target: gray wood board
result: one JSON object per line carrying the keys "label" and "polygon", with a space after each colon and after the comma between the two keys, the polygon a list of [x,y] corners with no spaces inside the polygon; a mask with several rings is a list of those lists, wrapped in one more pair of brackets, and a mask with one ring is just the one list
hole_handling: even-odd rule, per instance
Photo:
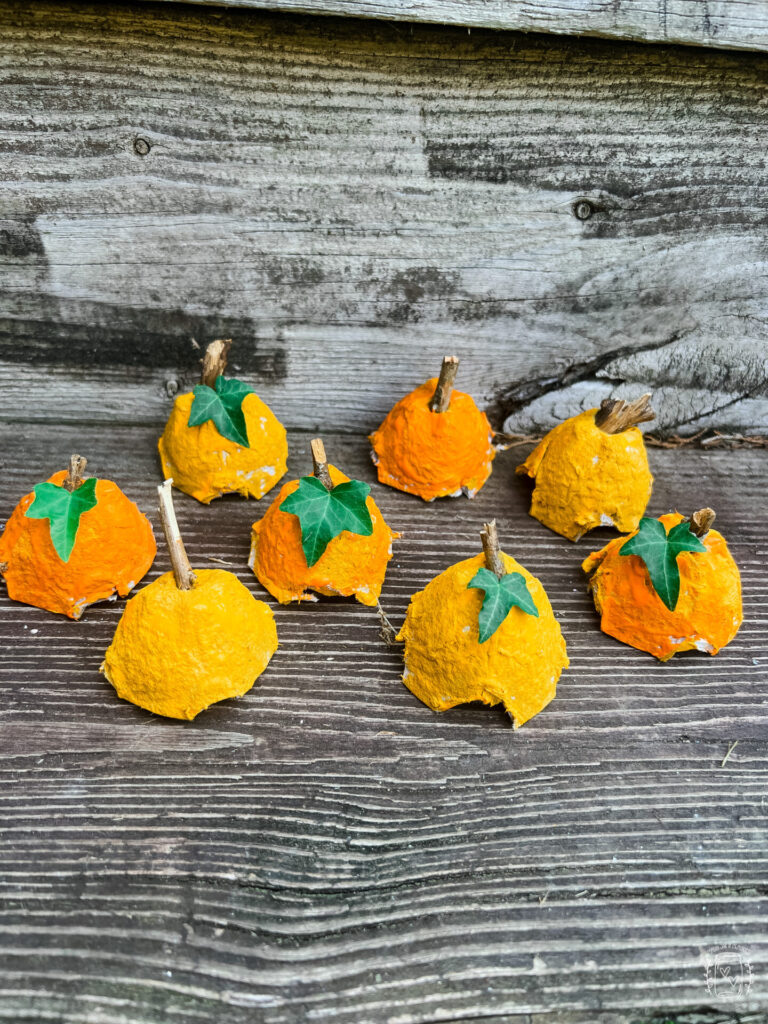
{"label": "gray wood board", "polygon": [[[735,641],[714,659],[694,652],[663,665],[600,634],[579,563],[612,534],[603,530],[573,546],[527,516],[529,487],[513,475],[518,453],[499,455],[491,481],[476,499],[426,503],[375,484],[364,439],[326,435],[327,452],[345,471],[368,481],[389,523],[401,532],[381,600],[394,622],[401,622],[410,595],[446,566],[479,550],[478,528],[496,515],[503,546],[544,581],[567,640],[571,662],[551,706],[517,732],[499,710],[471,704],[438,716],[422,705],[402,686],[400,652],[382,645],[375,611],[342,599],[275,609],[281,646],[261,680],[245,698],[216,705],[191,724],[158,719],[118,700],[97,671],[122,609],[122,602],[94,606],[79,624],[10,602],[0,593],[0,822],[0,1020],[80,1024],[306,1024],[421,1024],[480,1020],[508,1024],[763,1024],[768,1013],[766,905],[766,781],[768,774],[765,452],[650,451],[656,481],[651,512],[713,504],[743,573],[746,622]],[[2,431],[1,514],[77,449],[91,457],[90,471],[115,478],[153,519],[158,470],[153,429],[9,424]],[[178,517],[195,566],[229,565],[258,598],[270,600],[246,567],[250,524],[268,504],[224,499],[207,508],[179,495]],[[706,964],[724,946],[736,946],[752,971],[751,990],[736,1000],[706,989]],[[307,472],[307,435],[292,434],[291,474]],[[168,569],[164,551],[148,578]]]}
{"label": "gray wood board", "polygon": [[[459,383],[511,431],[538,431],[608,395],[655,390],[660,428],[692,433],[703,427],[765,432],[768,427],[765,141],[768,124],[766,64],[763,56],[435,27],[176,7],[0,2],[0,408],[36,421],[161,423],[168,411],[170,393],[195,381],[199,346],[221,334],[236,339],[233,362],[291,428],[314,430],[318,424],[356,433],[373,429],[398,397],[435,372],[445,351],[463,357]],[[594,212],[586,221],[574,216],[574,203],[586,199]],[[152,147],[143,157],[133,147],[138,138]]]}
{"label": "gray wood board", "polygon": [[337,15],[525,31],[593,36],[650,42],[672,42],[689,45],[765,51],[768,47],[768,10],[763,0],[660,0],[558,0],[557,5],[548,0],[362,0],[189,0],[194,3],[212,7],[228,6],[260,10],[271,9],[312,14]]}

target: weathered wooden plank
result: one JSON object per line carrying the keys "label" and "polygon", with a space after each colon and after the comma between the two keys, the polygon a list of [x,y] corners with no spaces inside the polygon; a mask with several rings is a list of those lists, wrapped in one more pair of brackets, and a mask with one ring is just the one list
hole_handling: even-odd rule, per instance
{"label": "weathered wooden plank", "polygon": [[599,37],[735,49],[768,50],[768,12],[761,0],[664,0],[660,3],[647,0],[560,0],[556,5],[544,0],[507,0],[489,3],[484,0],[189,0],[204,6],[226,6],[261,10],[270,9],[311,14],[336,15],[502,29]]}
{"label": "weathered wooden plank", "polygon": [[[578,564],[593,542],[571,545],[527,517],[528,486],[514,475],[515,452],[499,455],[491,481],[476,499],[425,504],[375,484],[364,439],[326,436],[327,451],[347,471],[370,482],[388,521],[401,532],[381,599],[399,623],[410,594],[446,565],[478,549],[478,525],[495,515],[504,546],[544,580],[568,641],[571,665],[550,708],[516,733],[496,710],[473,705],[435,716],[399,682],[399,653],[382,645],[373,611],[341,599],[276,610],[281,647],[258,686],[245,698],[215,706],[191,724],[159,720],[117,700],[97,671],[123,602],[93,607],[78,624],[0,599],[0,822],[0,1020],[124,1024],[243,1024],[493,1022],[508,1024],[722,1024],[733,1009],[743,1024],[762,1024],[768,1004],[766,917],[766,669],[764,452],[650,451],[656,481],[651,511],[712,503],[743,571],[746,621],[736,641],[715,659],[693,654],[662,665],[599,634]],[[157,476],[153,429],[10,424],[0,436],[3,451],[16,453],[0,478],[0,512],[76,448],[89,455],[93,472],[110,473],[152,514]],[[179,518],[194,563],[223,559],[260,598],[266,598],[246,566],[249,525],[267,504],[222,499],[207,509],[179,495]],[[731,943],[752,967],[751,990],[729,1001],[707,992],[705,959]],[[291,473],[305,470],[307,435],[291,434]],[[151,577],[168,567],[162,554]]]}
{"label": "weathered wooden plank", "polygon": [[[236,338],[236,362],[290,427],[327,425],[329,404],[338,430],[360,432],[373,429],[396,399],[435,370],[445,350],[463,356],[460,382],[512,430],[537,430],[609,394],[656,388],[661,428],[693,432],[704,426],[763,432],[768,424],[764,148],[768,120],[763,57],[430,27],[207,10],[2,1],[0,49],[0,400],[5,415],[56,422],[161,422],[172,392],[195,378],[199,345],[222,333]],[[575,216],[579,200],[589,200],[588,220]],[[133,148],[137,138],[149,143],[145,156]]]}

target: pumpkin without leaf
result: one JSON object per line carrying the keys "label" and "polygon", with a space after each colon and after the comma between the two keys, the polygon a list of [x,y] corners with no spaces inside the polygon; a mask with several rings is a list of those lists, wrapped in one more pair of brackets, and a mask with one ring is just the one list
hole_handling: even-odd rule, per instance
{"label": "pumpkin without leaf", "polygon": [[653,478],[650,472],[644,441],[636,424],[655,417],[648,403],[649,394],[631,403],[609,399],[598,409],[590,409],[559,424],[550,431],[517,469],[517,473],[529,476],[535,481],[530,514],[555,532],[576,542],[584,533],[598,526],[614,526],[623,533],[636,528],[650,498]]}
{"label": "pumpkin without leaf", "polygon": [[490,476],[494,457],[493,432],[486,416],[477,406],[471,396],[450,388],[460,361],[454,357],[445,357],[440,377],[430,379],[396,403],[378,429],[370,437],[373,458],[380,482],[430,501],[439,497],[474,496]]}
{"label": "pumpkin without leaf", "polygon": [[216,569],[192,573],[178,529],[170,494],[170,480],[160,487],[161,514],[173,568],[141,590],[127,604],[100,669],[115,689],[118,696],[158,715],[189,720],[213,703],[247,693],[268,664],[278,645],[273,613],[267,604],[257,600],[233,573]]}

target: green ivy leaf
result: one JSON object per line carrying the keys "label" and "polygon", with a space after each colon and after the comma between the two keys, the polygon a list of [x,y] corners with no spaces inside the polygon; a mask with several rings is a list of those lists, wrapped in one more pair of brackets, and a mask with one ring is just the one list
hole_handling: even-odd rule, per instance
{"label": "green ivy leaf", "polygon": [[219,433],[225,438],[244,447],[249,448],[246,422],[242,409],[242,404],[245,397],[253,392],[252,388],[237,379],[228,379],[220,376],[216,379],[214,388],[204,385],[196,385],[193,389],[194,398],[188,421],[188,427],[197,426],[211,420]]}
{"label": "green ivy leaf", "polygon": [[642,559],[648,572],[652,586],[662,601],[669,610],[674,610],[678,601],[680,586],[680,575],[676,559],[682,551],[697,552],[704,552],[708,550],[698,537],[690,531],[690,522],[683,521],[672,527],[667,534],[663,523],[654,518],[642,517],[637,533],[622,545],[620,555],[636,555]]}
{"label": "green ivy leaf", "polygon": [[25,516],[32,519],[49,519],[51,541],[60,559],[67,563],[73,549],[81,517],[84,513],[95,507],[97,503],[95,492],[97,478],[88,478],[72,493],[62,486],[48,482],[39,483],[34,489],[35,498],[26,511]]}
{"label": "green ivy leaf", "polygon": [[344,531],[369,537],[374,529],[366,501],[370,491],[370,485],[354,479],[337,485],[330,491],[314,476],[300,477],[298,489],[290,494],[280,505],[280,510],[298,516],[302,535],[302,547],[308,566],[314,565],[323,554],[329,542]]}
{"label": "green ivy leaf", "polygon": [[483,643],[491,637],[506,618],[513,607],[518,607],[527,614],[538,617],[538,611],[526,583],[525,577],[520,573],[505,574],[500,578],[486,568],[480,568],[467,586],[471,588],[481,589],[485,592],[479,616],[479,642]]}

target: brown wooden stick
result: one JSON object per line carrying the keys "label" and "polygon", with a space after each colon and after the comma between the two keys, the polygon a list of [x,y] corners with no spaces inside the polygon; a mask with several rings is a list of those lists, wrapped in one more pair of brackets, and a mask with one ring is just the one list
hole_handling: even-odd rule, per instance
{"label": "brown wooden stick", "polygon": [[618,434],[640,423],[655,419],[655,414],[650,405],[651,393],[647,393],[631,402],[620,399],[605,399],[595,415],[595,424],[603,431],[608,434]]}
{"label": "brown wooden stick", "polygon": [[505,575],[505,569],[501,558],[500,549],[496,525],[496,521],[494,520],[484,524],[480,534],[486,561],[487,568],[499,578]]}
{"label": "brown wooden stick", "polygon": [[84,481],[84,473],[87,462],[86,458],[79,455],[73,454],[70,459],[67,475],[62,485],[67,491],[72,492],[81,486]]}
{"label": "brown wooden stick", "polygon": [[690,518],[690,532],[701,538],[705,536],[712,527],[716,517],[716,512],[712,509],[707,507],[694,512]]}
{"label": "brown wooden stick", "polygon": [[191,590],[196,578],[187,556],[183,541],[181,537],[175,513],[171,490],[173,479],[166,479],[163,484],[158,486],[159,506],[159,512],[177,588],[181,590]]}
{"label": "brown wooden stick", "polygon": [[223,374],[226,368],[228,353],[232,343],[232,339],[219,339],[213,341],[207,346],[202,363],[201,383],[213,388],[218,377]]}
{"label": "brown wooden stick", "polygon": [[443,413],[447,411],[450,404],[452,387],[458,371],[459,359],[455,356],[445,356],[442,365],[435,391],[429,405],[432,412]]}
{"label": "brown wooden stick", "polygon": [[323,442],[319,437],[311,441],[311,451],[313,462],[313,474],[325,487],[330,492],[333,488],[333,484],[328,467],[326,455]]}

